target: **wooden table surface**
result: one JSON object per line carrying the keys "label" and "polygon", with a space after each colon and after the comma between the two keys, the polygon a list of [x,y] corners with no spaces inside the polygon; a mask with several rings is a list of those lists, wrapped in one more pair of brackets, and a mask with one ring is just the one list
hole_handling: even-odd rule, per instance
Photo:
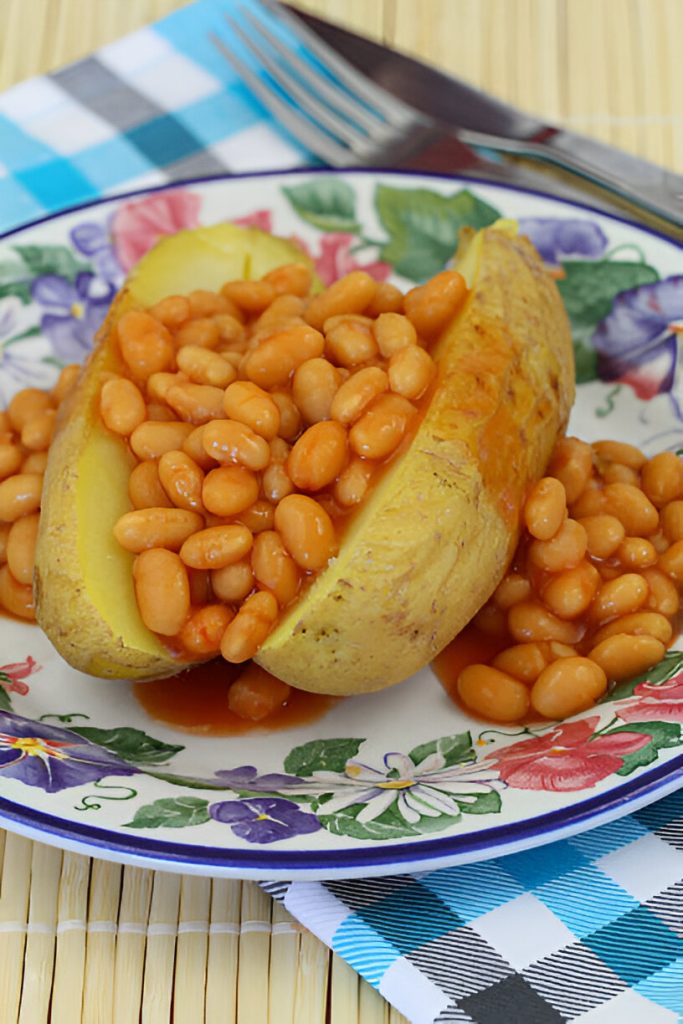
{"label": "wooden table surface", "polygon": [[[62,852],[0,831],[0,1008],[1,1024],[68,1024],[109,1022],[259,1024],[396,1024],[404,1019],[313,937],[303,931],[253,884],[174,876],[117,866]],[[680,49],[683,38],[683,0],[297,0],[300,6],[440,66],[522,108],[683,172],[683,112]],[[183,0],[0,0],[0,89],[82,57],[94,49],[183,5]],[[215,914],[236,926],[220,934],[175,930],[176,923]],[[113,925],[58,931],[55,922],[70,919]],[[153,919],[169,923],[168,933],[146,938],[144,924]],[[241,929],[245,921],[262,923],[262,929]]]}

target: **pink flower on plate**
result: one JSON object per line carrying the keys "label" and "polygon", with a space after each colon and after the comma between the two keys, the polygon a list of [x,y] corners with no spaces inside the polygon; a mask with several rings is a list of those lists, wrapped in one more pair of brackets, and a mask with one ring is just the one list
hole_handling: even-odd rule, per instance
{"label": "pink flower on plate", "polygon": [[29,687],[23,680],[32,674],[41,670],[42,666],[37,663],[30,655],[22,662],[16,663],[12,663],[0,666],[0,685],[8,692],[15,692],[21,695],[26,695],[29,691]]}
{"label": "pink flower on plate", "polygon": [[272,232],[272,215],[271,210],[261,209],[253,212],[242,217],[233,219],[232,223],[239,226],[256,228],[265,232]]}
{"label": "pink flower on plate", "polygon": [[380,261],[372,261],[365,263],[356,260],[351,249],[356,237],[347,233],[329,233],[321,237],[319,254],[313,257],[317,274],[324,285],[328,285],[354,270],[363,270],[379,281],[385,281],[391,272],[391,266],[387,263]]}
{"label": "pink flower on plate", "polygon": [[683,672],[662,683],[656,684],[645,681],[637,685],[632,693],[635,699],[632,703],[620,705],[619,710],[619,717],[626,722],[645,722],[655,720],[669,720],[683,723]]}
{"label": "pink flower on plate", "polygon": [[201,202],[199,196],[185,189],[178,189],[154,194],[127,202],[119,207],[113,218],[111,228],[116,256],[126,272],[163,236],[173,234],[182,229],[196,228],[199,224],[199,210]]}
{"label": "pink flower on plate", "polygon": [[567,792],[590,788],[622,767],[624,756],[633,753],[650,742],[650,736],[638,733],[623,732],[593,737],[599,717],[595,716],[583,720],[559,725],[542,736],[534,737],[511,745],[491,754],[489,758],[495,763],[502,780],[512,788],[561,792]]}

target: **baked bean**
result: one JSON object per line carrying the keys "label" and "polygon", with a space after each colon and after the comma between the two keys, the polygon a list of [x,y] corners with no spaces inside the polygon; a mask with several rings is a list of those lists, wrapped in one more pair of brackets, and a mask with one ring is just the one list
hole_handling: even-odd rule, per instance
{"label": "baked bean", "polygon": [[233,308],[232,305],[226,297],[214,291],[203,289],[196,289],[191,292],[187,296],[190,308],[190,313],[193,318],[209,317],[228,312]]}
{"label": "baked bean", "polygon": [[164,548],[175,551],[179,550],[185,540],[204,525],[203,518],[197,513],[183,509],[161,507],[138,509],[123,514],[115,524],[113,532],[116,539],[121,546],[131,552],[138,553],[151,548]]}
{"label": "baked bean", "polygon": [[618,463],[638,471],[642,468],[646,461],[646,456],[636,447],[627,443],[609,440],[604,440],[593,443],[592,447],[600,461]]}
{"label": "baked bean", "polygon": [[657,565],[660,570],[679,584],[683,583],[683,539],[673,543],[664,553],[659,556]]}
{"label": "baked bean", "polygon": [[352,426],[349,435],[350,448],[358,455],[370,459],[383,459],[390,455],[399,445],[415,412],[414,406],[407,400],[398,395],[386,394],[374,399],[365,412]]}
{"label": "baked bean", "polygon": [[228,692],[228,707],[230,711],[242,718],[251,721],[260,721],[275,713],[285,705],[291,693],[291,687],[255,664],[250,664],[232,684]]}
{"label": "baked bean", "polygon": [[597,645],[603,640],[616,634],[641,635],[653,636],[667,647],[673,637],[673,628],[669,620],[659,613],[648,611],[638,611],[615,619],[604,626],[595,633],[592,638],[593,645]]}
{"label": "baked bean", "polygon": [[265,309],[251,326],[250,346],[254,348],[253,341],[254,337],[262,340],[268,336],[268,332],[272,333],[298,323],[303,323],[303,314],[306,304],[302,298],[294,295],[281,294],[277,296],[269,306]]}
{"label": "baked bean", "polygon": [[657,567],[643,569],[642,575],[648,585],[649,591],[645,607],[668,617],[672,617],[677,614],[680,604],[680,599],[677,588],[671,579]]}
{"label": "baked bean", "polygon": [[6,563],[7,559],[7,547],[10,531],[12,527],[12,524],[0,522],[0,564]]}
{"label": "baked bean", "polygon": [[186,374],[190,381],[196,384],[209,386],[224,389],[236,379],[237,374],[235,368],[218,353],[200,346],[188,345],[179,349],[177,356],[177,364],[179,369]]}
{"label": "baked bean", "polygon": [[203,470],[207,470],[215,467],[217,463],[206,451],[204,444],[204,437],[205,425],[201,425],[192,430],[182,443],[181,449]]}
{"label": "baked bean", "polygon": [[601,667],[609,681],[619,681],[640,674],[659,662],[664,657],[666,646],[654,637],[648,635],[614,634],[601,641],[590,651],[588,657]]}
{"label": "baked bean", "polygon": [[345,428],[337,421],[322,421],[309,427],[294,444],[287,461],[287,472],[296,487],[301,490],[310,491],[320,490],[333,482],[342,470],[347,460],[347,434]]}
{"label": "baked bean", "polygon": [[550,477],[543,477],[534,485],[526,501],[524,508],[524,521],[527,529],[533,538],[543,541],[550,540],[559,530],[567,514],[566,497],[563,485],[557,479]]}
{"label": "baked bean", "polygon": [[[592,474],[593,464],[593,457],[590,445],[573,437],[565,437],[559,439],[555,446],[547,472],[552,476],[557,478],[563,485],[565,490],[567,503],[571,504],[577,500],[586,486]],[[572,515],[576,514],[572,509]]]}
{"label": "baked bean", "polygon": [[640,477],[637,471],[618,463],[609,463],[603,469],[601,475],[604,484],[613,483],[620,483],[629,484],[638,487],[640,486]]}
{"label": "baked bean", "polygon": [[494,592],[492,600],[498,608],[504,611],[508,609],[514,604],[527,599],[531,593],[531,585],[528,579],[527,579],[519,573],[512,571],[505,576]]}
{"label": "baked bean", "polygon": [[402,292],[397,286],[385,281],[378,283],[376,290],[372,299],[365,310],[366,315],[371,318],[377,318],[386,313],[401,313],[403,309],[403,301],[404,297]]}
{"label": "baked bean", "polygon": [[404,296],[404,310],[406,315],[414,325],[420,338],[432,338],[448,324],[463,303],[468,290],[466,283],[460,272],[447,270],[438,274],[425,284],[414,288]]}
{"label": "baked bean", "polygon": [[628,535],[646,537],[656,532],[659,524],[659,515],[657,510],[646,495],[640,488],[630,484],[620,483],[605,484],[604,491],[606,503],[606,511],[613,515],[621,521]]}
{"label": "baked bean", "polygon": [[189,345],[213,349],[217,348],[222,339],[218,324],[213,317],[200,317],[189,321],[181,326],[175,334],[176,343],[179,348]]}
{"label": "baked bean", "polygon": [[46,470],[48,458],[48,451],[32,452],[26,456],[21,465],[21,472],[25,474],[36,474],[43,475]]}
{"label": "baked bean", "polygon": [[201,497],[204,475],[201,469],[185,452],[176,450],[164,453],[158,461],[158,477],[162,487],[168,497],[176,507],[202,513],[203,509]]}
{"label": "baked bean", "polygon": [[273,301],[277,295],[274,284],[264,278],[263,280],[237,280],[226,283],[221,289],[221,294],[228,298],[247,314],[252,315],[262,313]]}
{"label": "baked bean", "polygon": [[529,708],[529,691],[524,684],[510,675],[488,665],[472,664],[462,670],[457,680],[457,689],[458,695],[463,704],[475,713],[497,722],[514,722],[524,717]]}
{"label": "baked bean", "polygon": [[660,526],[668,542],[672,543],[677,541],[683,539],[683,500],[675,500],[668,503],[661,509],[660,516]]}
{"label": "baked bean", "polygon": [[216,597],[223,602],[231,603],[239,603],[248,595],[255,585],[253,571],[249,560],[243,560],[211,572],[211,586]]}
{"label": "baked bean", "polygon": [[56,409],[47,409],[25,424],[21,432],[21,444],[30,451],[45,451],[49,448],[55,428]]}
{"label": "baked bean", "polygon": [[620,520],[614,516],[606,513],[585,516],[577,520],[583,527],[586,532],[588,553],[593,557],[603,559],[608,558],[615,554],[625,537],[626,532]]}
{"label": "baked bean", "polygon": [[193,428],[191,424],[177,421],[153,421],[147,420],[138,426],[130,436],[129,442],[132,450],[137,457],[142,460],[160,458],[165,452],[181,449],[184,442],[192,432]]}
{"label": "baked bean", "polygon": [[7,412],[12,427],[19,435],[28,422],[52,407],[52,400],[49,394],[37,388],[24,388],[15,394],[8,405]]}
{"label": "baked bean", "polygon": [[311,287],[313,276],[310,266],[304,263],[290,263],[274,269],[264,275],[263,280],[271,284],[276,295],[293,295],[301,297],[308,295]]}
{"label": "baked bean", "polygon": [[289,476],[285,467],[282,463],[272,461],[263,472],[261,481],[263,493],[266,499],[272,503],[276,503],[294,490],[294,484]]}
{"label": "baked bean", "polygon": [[473,623],[479,631],[488,636],[500,638],[508,638],[507,616],[505,611],[491,603],[486,603],[478,612],[473,619]]}
{"label": "baked bean", "polygon": [[143,622],[150,630],[163,636],[173,636],[179,633],[189,615],[190,609],[190,589],[187,571],[178,554],[164,548],[151,548],[140,553],[134,562],[133,571],[134,584],[138,608]]}
{"label": "baked bean", "polygon": [[547,718],[552,719],[564,718],[591,707],[605,693],[607,686],[607,677],[602,667],[591,659],[579,656],[558,659],[543,669],[532,688],[530,697],[532,708]]}
{"label": "baked bean", "polygon": [[150,374],[146,382],[145,388],[147,397],[149,401],[157,403],[165,403],[168,392],[172,387],[185,382],[189,379],[185,373],[173,373],[166,371]]}
{"label": "baked bean", "polygon": [[368,490],[373,471],[373,464],[367,460],[353,457],[339,475],[333,489],[333,498],[341,505],[345,507],[356,505],[363,501]]}
{"label": "baked bean", "polygon": [[292,394],[305,423],[310,425],[330,418],[330,411],[333,400],[342,382],[339,370],[326,359],[319,357],[304,361],[295,371],[292,383]]}
{"label": "baked bean", "polygon": [[237,515],[242,512],[255,502],[258,496],[259,482],[252,472],[243,466],[221,466],[208,472],[205,477],[202,492],[202,500],[205,508],[213,514],[227,517]]}
{"label": "baked bean", "polygon": [[383,357],[388,359],[400,351],[408,347],[417,345],[417,333],[411,321],[405,316],[398,313],[387,312],[378,316],[372,327],[373,332],[380,352]]}
{"label": "baked bean", "polygon": [[166,400],[169,406],[185,421],[196,425],[200,425],[219,418],[223,416],[223,404],[224,392],[222,388],[207,385],[188,382],[173,386],[167,391]]}
{"label": "baked bean", "polygon": [[377,356],[378,346],[369,326],[349,318],[343,320],[325,333],[325,350],[328,357],[339,366],[351,368],[367,362]]}
{"label": "baked bean", "polygon": [[301,424],[301,417],[298,408],[290,395],[285,392],[277,391],[273,391],[270,395],[278,410],[280,418],[280,424],[278,430],[278,436],[283,439],[289,441],[295,440],[300,430]]}
{"label": "baked bean", "polygon": [[280,424],[280,414],[277,404],[269,394],[257,385],[249,381],[235,381],[226,388],[223,405],[224,412],[231,419],[245,424],[253,431],[268,440],[272,439],[277,435]]}
{"label": "baked bean", "polygon": [[243,323],[234,315],[226,313],[217,315],[212,318],[218,334],[219,342],[216,350],[222,353],[226,351],[240,352],[246,350],[247,343],[246,332]]}
{"label": "baked bean", "polygon": [[576,500],[569,505],[569,515],[578,520],[606,513],[607,509],[607,503],[602,484],[600,481],[593,479],[588,481],[585,488]]}
{"label": "baked bean", "polygon": [[39,522],[39,514],[35,513],[20,518],[13,523],[8,536],[6,554],[7,564],[12,575],[17,582],[26,585],[32,585],[35,556],[35,552]]}
{"label": "baked bean", "polygon": [[562,619],[576,619],[587,611],[601,583],[600,574],[590,562],[583,561],[576,566],[559,573],[552,578],[543,589],[542,594],[543,601],[552,613]]}
{"label": "baked bean", "polygon": [[24,454],[22,450],[18,445],[9,443],[0,444],[0,481],[15,474],[20,468],[24,458]]}
{"label": "baked bean", "polygon": [[532,642],[519,644],[507,648],[499,653],[491,663],[494,667],[528,685],[533,683],[549,662],[547,643]]}
{"label": "baked bean", "polygon": [[206,604],[191,615],[180,631],[180,641],[184,649],[191,654],[200,656],[216,654],[220,651],[220,646],[223,633],[234,616],[234,612],[223,604]]}
{"label": "baked bean", "polygon": [[240,524],[230,524],[202,529],[187,538],[180,549],[180,556],[185,565],[191,568],[203,570],[216,570],[242,560],[251,550],[253,543],[253,536],[245,526]]}
{"label": "baked bean", "polygon": [[669,542],[660,528],[655,534],[651,534],[648,540],[652,545],[658,555],[661,554],[668,549]]}
{"label": "baked bean", "polygon": [[287,384],[294,371],[305,361],[322,355],[325,343],[323,335],[308,325],[301,325],[273,334],[253,351],[249,353],[245,363],[244,370],[247,378],[265,389],[277,388]]}
{"label": "baked bean", "polygon": [[236,463],[244,466],[253,471],[263,470],[269,463],[271,456],[269,442],[245,424],[231,419],[219,419],[206,424],[203,436],[203,445],[207,454],[220,463]]}
{"label": "baked bean", "polygon": [[5,610],[18,617],[31,621],[35,621],[35,609],[32,586],[20,583],[14,578],[7,565],[3,565],[0,569],[0,604]]}
{"label": "baked bean", "polygon": [[352,424],[360,417],[367,407],[374,399],[388,390],[389,380],[387,373],[379,367],[367,367],[357,371],[341,384],[331,403],[330,412],[331,418],[345,425]]}
{"label": "baked bean", "polygon": [[153,373],[172,369],[175,357],[175,350],[169,331],[156,319],[147,313],[136,311],[129,311],[120,318],[116,326],[120,352],[134,379],[145,380]]}
{"label": "baked bean", "polygon": [[395,353],[390,359],[388,370],[389,384],[391,391],[408,399],[417,399],[425,392],[435,374],[435,362],[426,350],[417,346],[408,346]]}
{"label": "baked bean", "polygon": [[158,507],[172,507],[173,503],[162,486],[159,476],[157,460],[145,460],[135,466],[130,475],[128,485],[128,494],[131,502],[135,509]]}
{"label": "baked bean", "polygon": [[333,524],[329,515],[317,501],[305,495],[293,494],[287,496],[276,506],[274,524],[287,550],[302,569],[315,572],[323,568],[337,551],[337,543]]}
{"label": "baked bean", "polygon": [[616,552],[616,556],[624,567],[628,569],[639,570],[654,565],[657,561],[657,551],[650,540],[638,537],[626,537],[619,546]]}
{"label": "baked bean", "polygon": [[188,569],[188,577],[190,588],[190,601],[192,606],[201,606],[212,601],[214,596],[211,585],[210,572],[206,570],[200,570]]}
{"label": "baked bean", "polygon": [[79,364],[69,364],[63,368],[56,383],[51,392],[52,399],[59,405],[67,396],[72,390],[81,374],[82,368]]}
{"label": "baked bean", "polygon": [[7,522],[13,522],[22,516],[31,514],[39,510],[40,504],[43,480],[42,474],[20,473],[7,478],[0,483],[0,520]]}
{"label": "baked bean", "polygon": [[658,454],[649,459],[642,468],[641,479],[642,489],[655,507],[661,508],[669,502],[681,497],[683,490],[683,462],[674,452],[669,451]]}
{"label": "baked bean", "polygon": [[191,315],[190,301],[187,297],[178,295],[171,295],[159,301],[149,309],[150,314],[170,330],[177,330]]}
{"label": "baked bean", "polygon": [[255,536],[266,530],[272,530],[274,523],[274,513],[275,507],[270,501],[260,498],[239,514],[240,522],[244,524],[250,531]]}
{"label": "baked bean", "polygon": [[105,381],[100,393],[100,414],[107,428],[118,435],[127,436],[146,419],[147,412],[144,398],[140,390],[130,379],[119,377]]}
{"label": "baked bean", "polygon": [[332,316],[362,313],[371,302],[377,290],[377,282],[364,271],[357,270],[350,273],[336,281],[323,291],[312,298],[305,313],[305,319],[313,327],[320,330],[325,322]]}
{"label": "baked bean", "polygon": [[274,594],[282,608],[286,606],[295,598],[299,587],[300,573],[297,564],[285,548],[281,538],[277,531],[268,530],[261,533],[255,538],[251,558],[251,562],[255,578],[260,585]]}
{"label": "baked bean", "polygon": [[520,602],[512,606],[507,613],[507,627],[512,638],[519,643],[539,641],[557,641],[571,645],[577,643],[583,635],[584,627],[582,623],[560,619],[534,599]]}
{"label": "baked bean", "polygon": [[585,528],[574,519],[569,518],[564,521],[555,535],[548,540],[533,540],[529,547],[529,559],[532,564],[547,572],[559,572],[577,566],[584,558],[587,548],[587,538]]}
{"label": "baked bean", "polygon": [[228,625],[223,635],[221,643],[221,654],[228,662],[241,663],[248,660],[254,656],[267,637],[278,615],[279,610],[277,600],[272,593],[264,590],[250,596],[245,600],[234,619]]}
{"label": "baked bean", "polygon": [[593,621],[602,623],[614,618],[638,611],[646,602],[649,594],[649,587],[646,580],[642,575],[634,573],[624,573],[616,578],[602,584],[590,609],[590,614]]}

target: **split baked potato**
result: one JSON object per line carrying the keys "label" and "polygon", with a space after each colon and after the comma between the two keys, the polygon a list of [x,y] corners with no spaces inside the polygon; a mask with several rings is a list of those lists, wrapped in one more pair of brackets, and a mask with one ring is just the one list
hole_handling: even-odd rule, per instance
{"label": "split baked potato", "polygon": [[[402,680],[430,661],[476,613],[503,576],[518,540],[521,507],[530,484],[543,474],[558,434],[564,430],[574,395],[574,366],[569,325],[557,289],[530,243],[508,223],[463,235],[455,264],[470,286],[466,302],[432,349],[438,377],[410,445],[393,461],[345,531],[339,553],[285,613],[261,647],[255,660],[270,672],[298,688],[334,694],[351,694],[376,690]],[[216,287],[229,278],[257,276],[294,258],[288,243],[253,231],[222,226],[183,233],[161,243],[141,261],[115,302],[54,441],[45,482],[35,580],[38,621],[67,662],[92,675],[144,679],[173,674],[188,666],[143,625],[135,601],[132,573],[133,556],[119,547],[112,534],[113,525],[128,508],[127,483],[131,462],[126,443],[108,432],[98,417],[98,395],[103,374],[121,367],[111,328],[126,310],[150,305],[169,293]]]}

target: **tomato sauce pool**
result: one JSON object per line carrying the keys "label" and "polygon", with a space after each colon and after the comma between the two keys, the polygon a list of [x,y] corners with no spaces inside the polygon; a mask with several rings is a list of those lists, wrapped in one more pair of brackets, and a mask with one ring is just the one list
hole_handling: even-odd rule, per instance
{"label": "tomato sauce pool", "polygon": [[158,680],[133,684],[133,693],[140,704],[151,717],[185,731],[210,736],[242,735],[253,732],[276,731],[315,722],[339,702],[340,698],[306,692],[292,688],[286,698],[273,712],[258,720],[241,717],[229,708],[229,687],[246,672],[269,675],[252,663],[244,665],[230,665],[221,658],[196,666],[175,676]]}

